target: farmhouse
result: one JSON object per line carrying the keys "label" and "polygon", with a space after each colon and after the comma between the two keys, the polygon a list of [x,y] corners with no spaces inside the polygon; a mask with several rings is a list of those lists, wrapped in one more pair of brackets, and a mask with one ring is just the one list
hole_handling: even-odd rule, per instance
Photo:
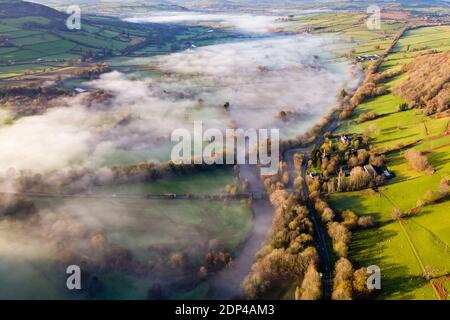
{"label": "farmhouse", "polygon": [[369,164],[370,165],[366,165],[365,164],[364,169],[367,173],[373,177],[375,177],[377,174],[377,172],[373,166]]}
{"label": "farmhouse", "polygon": [[359,56],[356,58],[357,62],[362,62],[374,60],[378,59],[380,56],[377,54],[373,54],[375,55],[365,55]]}
{"label": "farmhouse", "polygon": [[80,88],[75,88],[74,90],[76,94],[78,94],[86,92],[87,90]]}
{"label": "farmhouse", "polygon": [[393,179],[395,176],[395,174],[387,169],[383,170],[383,172],[384,176],[388,179]]}
{"label": "farmhouse", "polygon": [[344,144],[346,144],[350,142],[350,138],[346,135],[342,135],[341,137],[340,135],[340,141]]}
{"label": "farmhouse", "polygon": [[317,175],[317,173],[313,171],[309,173],[309,177],[312,179],[314,179]]}

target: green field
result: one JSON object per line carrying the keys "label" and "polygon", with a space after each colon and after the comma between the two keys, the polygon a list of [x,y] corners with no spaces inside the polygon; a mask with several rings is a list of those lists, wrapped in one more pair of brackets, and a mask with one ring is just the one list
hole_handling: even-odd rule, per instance
{"label": "green field", "polygon": [[[395,150],[399,147],[415,142],[414,147],[425,153],[436,172],[431,175],[415,172],[403,157],[403,151],[395,151],[388,154],[387,159],[388,168],[396,174],[396,178],[375,192],[371,189],[353,192],[331,194],[329,201],[332,207],[342,209],[350,209],[360,215],[373,215],[377,222],[377,228],[354,231],[349,257],[358,266],[378,265],[381,269],[382,279],[382,289],[375,297],[382,299],[437,299],[429,282],[422,277],[423,268],[431,269],[433,278],[450,273],[450,221],[447,216],[450,205],[448,201],[424,207],[421,212],[400,222],[392,220],[391,216],[393,208],[398,208],[403,212],[407,212],[416,206],[416,202],[428,190],[437,191],[440,179],[450,177],[450,138],[445,132],[449,122],[448,118],[439,119],[423,116],[419,109],[397,112],[396,108],[403,101],[390,93],[376,98],[369,99],[358,106],[350,120],[343,123],[336,133],[366,133],[369,126],[375,126],[378,130],[370,134],[373,146],[388,150]],[[394,49],[394,53],[388,56],[382,66],[382,71],[400,68],[421,51],[410,52],[411,48],[444,50],[448,50],[450,26],[417,29],[407,32],[400,40]],[[356,121],[358,115],[371,110],[380,114],[379,118],[360,124]],[[383,85],[390,89],[404,79],[403,75],[389,80]]]}
{"label": "green field", "polygon": [[[66,15],[51,8],[40,17],[26,12],[34,12],[37,4],[24,5],[23,2],[11,0],[0,1],[0,38],[7,38],[8,42],[0,46],[0,80],[26,74],[33,74],[48,71],[50,67],[57,68],[64,67],[68,61],[77,61],[94,58],[101,59],[129,55],[145,56],[184,50],[192,45],[201,46],[222,43],[226,41],[238,41],[239,37],[236,32],[218,29],[213,32],[208,32],[210,28],[199,26],[171,26],[157,27],[150,25],[136,24],[125,22],[117,18],[97,16],[83,16],[81,30],[68,30],[65,25]],[[5,10],[21,11],[21,6],[23,12],[16,17],[10,18],[2,18],[2,4],[12,2]],[[142,42],[143,46],[134,46]]]}
{"label": "green field", "polygon": [[[342,55],[349,56],[352,58],[362,55],[382,54],[383,52],[392,41],[393,36],[402,28],[402,24],[389,21],[383,22],[380,30],[369,30],[366,25],[366,14],[347,12],[345,13],[327,13],[316,15],[295,18],[293,21],[282,23],[282,30],[286,31],[295,32],[306,29],[314,33],[327,34],[333,37],[339,37],[339,43],[334,45],[333,49]],[[370,63],[366,62],[362,65],[365,67]]]}
{"label": "green field", "polygon": [[[11,0],[0,1],[0,37],[8,39],[0,48],[0,78],[8,78],[27,73],[43,72],[45,67],[54,66],[63,66],[65,60],[78,60],[85,56],[93,56],[107,52],[114,54],[120,54],[122,50],[144,40],[149,35],[151,28],[144,28],[121,22],[120,20],[109,18],[84,17],[80,30],[68,30],[65,25],[67,16],[60,12],[34,4]],[[8,10],[14,10],[14,14],[8,14]],[[30,67],[29,64],[36,64],[36,67]]]}
{"label": "green field", "polygon": [[191,175],[172,178],[161,179],[150,183],[138,183],[114,186],[100,187],[96,191],[104,193],[115,193],[119,194],[123,193],[128,194],[164,194],[168,193],[183,194],[221,194],[225,192],[225,185],[237,183],[232,174],[230,169],[212,169],[205,172],[201,172]]}

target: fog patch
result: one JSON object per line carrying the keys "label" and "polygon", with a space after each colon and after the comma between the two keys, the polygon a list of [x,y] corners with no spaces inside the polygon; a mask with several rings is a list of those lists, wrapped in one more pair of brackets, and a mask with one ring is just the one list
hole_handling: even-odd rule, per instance
{"label": "fog patch", "polygon": [[[16,120],[13,124],[0,126],[0,164],[3,169],[30,170],[38,172],[75,167],[97,168],[126,163],[168,161],[170,156],[170,133],[177,128],[193,129],[192,124],[194,120],[202,120],[206,129],[211,128],[225,129],[230,127],[255,128],[285,128],[288,133],[301,134],[335,104],[336,95],[340,87],[345,86],[354,76],[352,67],[347,63],[325,63],[321,57],[326,54],[322,48],[336,40],[310,36],[296,36],[210,46],[173,54],[130,61],[130,64],[147,64],[163,73],[161,77],[138,79],[116,71],[102,75],[99,79],[88,83],[90,87],[108,92],[112,98],[95,104],[88,103],[85,95],[60,99],[56,103],[57,107],[50,109],[44,114],[26,117]],[[290,115],[293,121],[279,117],[283,112]],[[223,108],[226,101],[231,105],[228,109]],[[291,128],[301,128],[293,132]]]}
{"label": "fog patch", "polygon": [[138,23],[165,23],[188,24],[196,24],[204,22],[214,22],[219,24],[221,28],[231,27],[244,32],[261,33],[266,33],[271,31],[277,25],[276,21],[278,17],[274,16],[255,15],[247,14],[232,14],[210,13],[207,14],[199,12],[188,12],[190,13],[182,12],[158,12],[158,15],[152,15],[138,16],[125,19],[126,21]]}

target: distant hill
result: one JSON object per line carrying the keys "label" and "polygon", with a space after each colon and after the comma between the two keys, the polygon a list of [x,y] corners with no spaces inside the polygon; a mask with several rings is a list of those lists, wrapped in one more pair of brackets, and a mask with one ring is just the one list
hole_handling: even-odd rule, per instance
{"label": "distant hill", "polygon": [[242,8],[249,8],[266,9],[268,12],[270,8],[277,9],[295,8],[304,9],[331,8],[329,9],[352,9],[365,11],[369,5],[377,4],[384,8],[392,7],[403,8],[416,8],[439,7],[445,8],[449,6],[450,0],[379,0],[375,2],[372,0],[342,0],[338,1],[334,0],[279,0],[275,1],[271,0],[170,0],[170,2],[193,10],[200,9],[235,10]]}
{"label": "distant hill", "polygon": [[[40,17],[48,19],[48,23],[47,23],[45,28],[62,28],[65,24],[65,20],[67,19],[67,15],[48,7],[41,5],[29,2],[11,0],[0,0],[0,18],[2,18],[0,21],[1,24],[6,25],[11,21],[11,19],[28,17],[32,16],[36,17]],[[7,21],[3,20],[3,19],[7,19]],[[26,24],[26,21],[22,25]]]}
{"label": "distant hill", "polygon": [[125,12],[134,12],[136,13],[148,11],[185,11],[189,10],[180,5],[170,1],[160,0],[126,0],[122,1],[112,0],[39,0],[33,0],[32,2],[43,4],[58,9],[62,9],[74,4],[80,5],[81,8],[90,14],[105,14],[117,16]]}

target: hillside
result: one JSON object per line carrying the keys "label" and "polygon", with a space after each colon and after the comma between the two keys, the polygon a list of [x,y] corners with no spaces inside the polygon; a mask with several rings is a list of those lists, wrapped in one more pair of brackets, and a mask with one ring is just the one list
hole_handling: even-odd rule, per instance
{"label": "hillside", "polygon": [[42,4],[62,11],[69,6],[73,4],[79,5],[84,12],[88,12],[91,14],[97,14],[105,16],[115,16],[115,17],[131,13],[136,14],[154,11],[175,11],[179,12],[184,11],[189,11],[185,7],[175,4],[170,1],[156,0],[148,0],[144,1],[136,0],[123,1],[107,0],[80,0],[75,2],[68,0],[33,0],[33,2]]}
{"label": "hillside", "polygon": [[0,0],[0,79],[14,79],[18,76],[49,72],[77,64],[86,61],[101,61],[113,56],[138,55],[150,55],[182,50],[190,47],[193,42],[198,46],[207,45],[228,37],[236,35],[229,31],[219,30],[213,33],[208,32],[209,28],[198,26],[167,25],[147,23],[143,24],[127,22],[117,17],[111,17],[103,15],[94,15],[82,5],[81,30],[69,30],[66,26],[66,20],[68,16],[64,11],[60,11],[35,3],[12,0]]}
{"label": "hillside", "polygon": [[0,4],[0,70],[1,78],[5,78],[26,73],[31,73],[61,67],[68,61],[100,57],[119,54],[144,42],[153,28],[149,26],[142,26],[123,22],[117,19],[103,19],[92,17],[82,17],[81,24],[81,30],[69,30],[66,26],[67,14],[39,4],[21,1],[2,0]]}
{"label": "hillside", "polygon": [[[450,26],[438,26],[413,29],[403,35],[393,49],[382,61],[379,74],[383,76],[378,84],[386,89],[383,94],[366,99],[356,107],[349,119],[345,120],[334,134],[337,138],[345,134],[353,138],[360,135],[370,143],[368,160],[372,165],[384,167],[395,174],[381,183],[349,192],[333,192],[327,198],[331,208],[338,213],[349,210],[359,216],[371,216],[374,220],[374,226],[367,229],[353,229],[348,254],[349,259],[357,267],[375,264],[381,268],[383,288],[373,296],[379,299],[447,299],[448,295],[449,251],[449,222],[445,216],[448,212],[449,204],[448,192],[450,139],[448,114],[431,115],[421,109],[423,102],[427,103],[448,93],[448,88],[443,85],[448,74]],[[375,118],[360,121],[361,116],[375,113]],[[423,167],[416,164],[423,160]],[[414,158],[407,155],[416,154]]]}

